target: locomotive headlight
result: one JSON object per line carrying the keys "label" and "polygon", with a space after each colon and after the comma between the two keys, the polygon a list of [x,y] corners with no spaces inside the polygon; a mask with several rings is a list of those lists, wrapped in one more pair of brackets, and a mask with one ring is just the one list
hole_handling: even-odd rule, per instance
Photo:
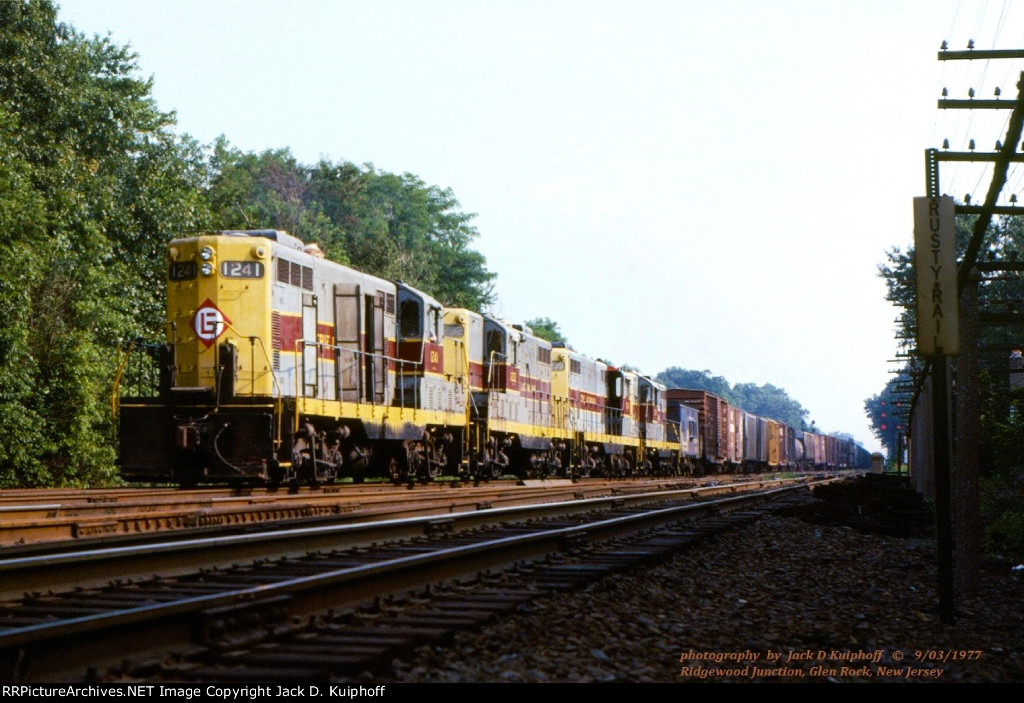
{"label": "locomotive headlight", "polygon": [[214,268],[212,264],[208,262],[202,264],[201,271],[204,276],[209,276],[213,274]]}
{"label": "locomotive headlight", "polygon": [[214,250],[208,246],[204,246],[199,253],[200,258],[205,261],[209,261],[213,258],[214,254]]}

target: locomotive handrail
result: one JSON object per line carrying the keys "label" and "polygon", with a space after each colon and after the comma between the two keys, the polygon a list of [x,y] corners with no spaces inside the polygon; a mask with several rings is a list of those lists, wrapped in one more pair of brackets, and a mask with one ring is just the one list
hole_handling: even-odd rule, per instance
{"label": "locomotive handrail", "polygon": [[604,410],[605,418],[605,432],[612,435],[623,436],[623,413],[621,409],[605,406]]}
{"label": "locomotive handrail", "polygon": [[553,407],[552,413],[555,417],[556,421],[555,428],[560,429],[575,431],[575,419],[572,412],[570,398],[566,396],[550,393],[549,397]]}
{"label": "locomotive handrail", "polygon": [[259,341],[261,349],[264,355],[273,385],[277,387],[277,397],[280,402],[283,396],[283,389],[274,371],[273,363],[267,351],[264,340],[258,335],[249,335],[243,334],[235,328],[226,320],[222,320],[216,323],[222,325],[227,329],[234,333],[238,339],[247,339],[250,343],[250,362],[252,377],[250,384],[250,397],[255,396],[255,365],[254,352],[252,348],[254,341]]}
{"label": "locomotive handrail", "polygon": [[495,358],[505,359],[507,363],[508,356],[499,352],[493,351],[489,351],[487,387],[488,390],[493,390],[494,380],[493,376],[494,372],[494,368]]}
{"label": "locomotive handrail", "polygon": [[[279,400],[283,397],[283,390],[277,377],[273,367],[273,363],[268,353],[262,337],[258,336],[249,336],[250,344],[254,339],[259,341],[261,349],[267,362],[270,372],[273,385],[277,387],[277,396]],[[251,382],[250,395],[255,395],[255,383]],[[253,370],[255,367],[254,359],[251,354],[251,363]]]}
{"label": "locomotive handrail", "polygon": [[[158,350],[160,343],[146,342],[141,336],[128,340],[117,340],[116,346],[121,359],[118,366],[112,386],[112,410],[114,418],[118,415],[120,407],[121,387],[125,386],[127,394],[131,392],[130,385],[132,381],[124,376],[131,376],[133,371],[133,357],[133,353]],[[159,372],[156,366],[151,365],[147,369],[140,360],[135,371],[134,380],[137,387],[135,391],[136,395],[142,397],[144,385],[152,390],[158,382],[158,376]],[[122,341],[128,341],[128,346],[122,349]]]}
{"label": "locomotive handrail", "polygon": [[[604,420],[603,413],[598,420],[593,416],[596,414],[601,414],[602,411],[591,410],[585,407],[585,398],[580,398],[574,406],[571,397],[569,399],[569,412],[571,428],[575,431],[580,431],[590,434],[599,433],[603,432],[603,426]],[[585,395],[590,391],[583,391]]]}
{"label": "locomotive handrail", "polygon": [[543,394],[535,391],[529,362],[524,362],[525,374],[518,375],[519,393],[521,398],[524,392],[530,393],[527,402],[528,422],[536,426],[543,426],[543,418],[539,419],[537,418],[543,414],[540,411],[543,401],[541,397]]}
{"label": "locomotive handrail", "polygon": [[[258,340],[262,351],[267,362],[267,365],[271,375],[272,384],[277,388],[277,395],[276,399],[277,403],[277,423],[274,438],[275,449],[279,448],[282,441],[283,405],[283,389],[274,370],[273,363],[268,353],[262,337],[257,335],[248,337],[251,347],[251,365],[254,372],[255,367],[255,363],[252,350],[252,340]],[[250,388],[250,396],[255,396],[255,380],[253,379]]]}
{"label": "locomotive handrail", "polygon": [[[447,378],[452,378],[457,385],[461,385],[463,393],[462,404],[466,427],[470,427],[471,423],[473,400],[472,400],[471,377],[468,346],[461,339],[443,336],[443,339],[449,339],[455,347],[454,359],[456,366],[454,375],[444,374]],[[469,431],[462,433],[462,450],[466,456],[470,456],[472,452],[472,444]],[[441,342],[442,348],[445,343]]]}
{"label": "locomotive handrail", "polygon": [[664,423],[666,427],[666,437],[667,441],[674,441],[682,443],[682,438],[681,423],[666,419]]}
{"label": "locomotive handrail", "polygon": [[[400,378],[404,378],[405,370],[397,368],[401,365],[424,366],[423,362],[418,362],[382,354],[344,347],[340,345],[309,341],[304,339],[299,339],[295,341],[296,348],[295,353],[302,358],[302,352],[308,347],[316,347],[319,356],[320,349],[331,349],[335,354],[335,377],[339,375],[341,370],[337,360],[345,353],[357,357],[361,356],[385,362],[395,362],[396,372]],[[360,390],[362,383],[361,375],[357,375],[358,384],[355,390]],[[384,395],[386,400],[388,381],[385,373],[384,385],[385,391]],[[301,358],[302,372],[305,373],[305,359]],[[300,393],[297,386],[296,397],[309,397]],[[375,405],[371,395],[370,401],[361,400],[357,402],[367,402]],[[296,385],[299,386],[299,374],[296,374]],[[344,386],[340,386],[341,390],[347,390]]]}
{"label": "locomotive handrail", "polygon": [[[128,347],[124,351],[122,360],[118,367],[113,384],[111,397],[112,415],[116,418],[118,414],[120,397],[119,393],[120,381],[123,373],[128,363],[131,352],[134,346],[134,341],[129,341]],[[118,350],[120,353],[120,341],[118,341]]]}
{"label": "locomotive handrail", "polygon": [[170,363],[173,370],[171,385],[175,385],[177,373],[177,347],[179,340],[177,334],[177,326],[176,321],[172,319],[165,322],[163,326],[169,328],[167,337],[170,341],[171,355]]}

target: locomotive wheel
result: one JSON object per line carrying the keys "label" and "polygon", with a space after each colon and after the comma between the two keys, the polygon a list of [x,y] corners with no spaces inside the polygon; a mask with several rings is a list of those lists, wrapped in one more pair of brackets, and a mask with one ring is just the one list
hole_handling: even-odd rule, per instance
{"label": "locomotive wheel", "polygon": [[293,436],[291,467],[294,480],[307,482],[312,486],[317,485],[317,471],[314,458],[316,438],[316,433],[311,424],[307,423]]}
{"label": "locomotive wheel", "polygon": [[387,474],[391,481],[396,485],[400,485],[404,480],[406,472],[406,463],[404,454],[401,455],[396,452],[389,452],[385,463]]}
{"label": "locomotive wheel", "polygon": [[375,470],[383,474],[383,470],[374,463],[375,457],[373,449],[368,446],[352,443],[342,452],[342,459],[338,464],[344,467],[344,474],[350,476],[354,483],[363,483],[368,475],[373,475]]}
{"label": "locomotive wheel", "polygon": [[442,474],[441,467],[446,464],[445,451],[443,447],[434,446],[432,442],[426,445],[418,444],[419,454],[426,480],[433,480]]}
{"label": "locomotive wheel", "polygon": [[519,457],[520,462],[519,471],[515,472],[517,476],[522,479],[540,479],[545,477],[546,473],[546,456],[543,452],[527,451],[522,451]]}
{"label": "locomotive wheel", "polygon": [[624,455],[622,459],[622,475],[626,477],[633,476],[635,472],[634,469],[634,465],[631,459],[628,455]]}
{"label": "locomotive wheel", "polygon": [[546,465],[548,478],[557,478],[561,476],[562,472],[562,466],[554,450],[545,453],[544,458]]}
{"label": "locomotive wheel", "polygon": [[497,479],[509,470],[509,464],[497,460],[499,456],[508,457],[503,451],[499,451],[497,440],[492,436],[487,442],[482,463],[483,469],[482,473],[484,480]]}
{"label": "locomotive wheel", "polygon": [[610,456],[610,469],[609,476],[611,477],[618,478],[622,476],[623,472],[622,461],[620,457],[616,455]]}
{"label": "locomotive wheel", "polygon": [[437,475],[437,470],[435,466],[432,466],[424,450],[424,443],[417,441],[404,443],[404,448],[406,459],[406,479],[411,482],[417,479],[421,481],[428,481]]}

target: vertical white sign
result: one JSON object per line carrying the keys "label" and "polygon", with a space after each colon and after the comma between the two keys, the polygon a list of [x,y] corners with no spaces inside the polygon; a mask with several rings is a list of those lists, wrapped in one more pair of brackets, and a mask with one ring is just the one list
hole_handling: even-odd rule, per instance
{"label": "vertical white sign", "polygon": [[955,209],[951,196],[933,198],[923,197],[914,198],[917,340],[917,353],[926,356],[949,355],[958,353],[959,340],[955,221]]}

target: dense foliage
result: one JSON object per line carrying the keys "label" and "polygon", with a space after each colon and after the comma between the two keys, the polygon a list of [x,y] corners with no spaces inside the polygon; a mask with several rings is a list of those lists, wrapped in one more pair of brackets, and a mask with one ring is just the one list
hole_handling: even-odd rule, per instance
{"label": "dense foliage", "polygon": [[799,402],[789,397],[786,391],[770,384],[758,385],[751,383],[744,383],[732,385],[722,376],[713,376],[709,370],[700,371],[683,369],[678,367],[671,367],[657,375],[657,380],[671,388],[684,388],[707,391],[724,399],[733,405],[758,416],[774,419],[801,430],[817,430],[808,425],[806,419],[809,413]]}
{"label": "dense foliage", "polygon": [[493,274],[487,270],[483,256],[469,247],[477,233],[450,190],[427,185],[411,174],[396,175],[349,163],[300,165],[287,149],[243,154],[222,139],[208,148],[175,133],[173,115],[159,111],[152,98],[150,81],[139,79],[136,55],[105,37],[85,37],[57,19],[57,8],[48,0],[0,3],[0,232],[0,416],[0,486],[97,485],[115,481],[115,426],[109,405],[120,340],[159,337],[163,314],[164,246],[174,235],[211,229],[275,227],[320,244],[330,256],[381,276],[402,279],[433,294],[444,303],[480,309],[492,301]]}
{"label": "dense foliage", "polygon": [[493,302],[493,274],[486,269],[484,257],[469,246],[479,233],[471,223],[474,215],[458,211],[459,204],[451,190],[427,185],[413,174],[396,175],[376,170],[372,165],[359,166],[346,162],[336,164],[324,161],[312,166],[300,164],[287,149],[265,151],[259,154],[242,153],[222,139],[215,144],[211,160],[210,203],[219,229],[242,229],[269,227],[287,230],[306,242],[317,242],[329,258],[385,278],[403,281],[432,294],[443,304],[479,310]]}
{"label": "dense foliage", "polygon": [[48,2],[6,2],[0,4],[0,221],[3,231],[0,254],[4,272],[0,290],[0,486],[77,485],[109,480],[114,476],[113,424],[109,404],[110,382],[115,368],[117,340],[158,326],[161,304],[153,295],[163,275],[162,245],[175,230],[203,227],[209,220],[201,189],[206,172],[199,150],[188,140],[173,136],[171,118],[157,109],[150,96],[150,83],[137,78],[134,56],[103,38],[88,39],[56,20],[56,8]]}

